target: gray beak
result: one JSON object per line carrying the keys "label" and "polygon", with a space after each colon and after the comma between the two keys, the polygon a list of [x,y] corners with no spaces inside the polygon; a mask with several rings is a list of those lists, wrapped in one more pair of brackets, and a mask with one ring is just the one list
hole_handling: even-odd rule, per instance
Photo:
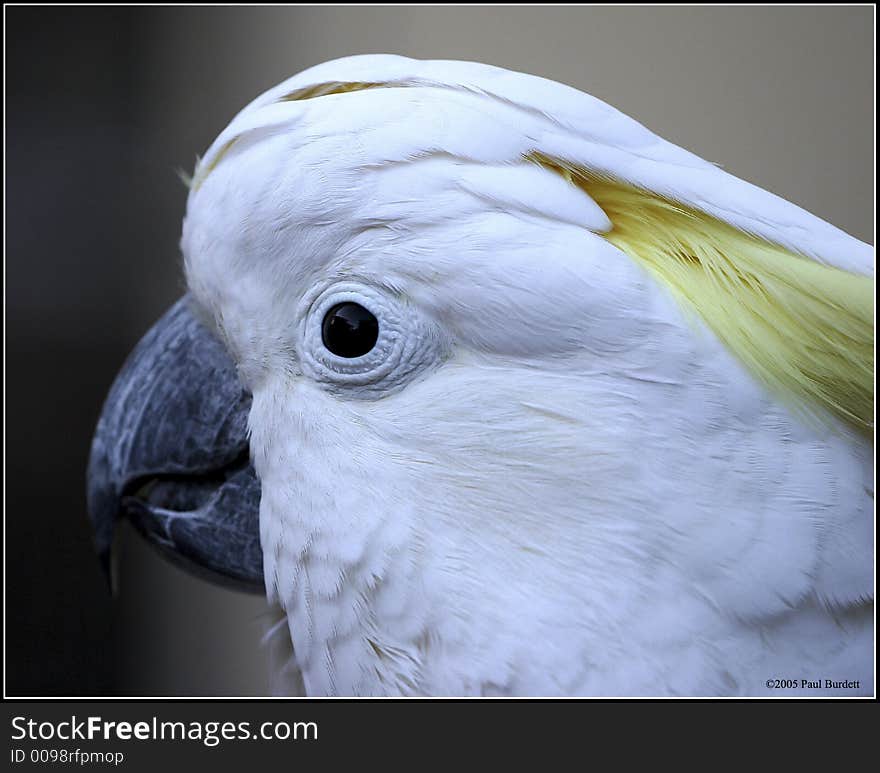
{"label": "gray beak", "polygon": [[186,295],[160,319],[133,350],[110,390],[93,439],[87,477],[88,506],[98,552],[109,578],[110,556],[115,527],[120,517],[127,517],[144,537],[169,558],[191,570],[242,589],[263,592],[264,584],[258,520],[260,485],[249,459],[247,419],[252,397],[241,388],[235,367],[222,345],[191,313]]}

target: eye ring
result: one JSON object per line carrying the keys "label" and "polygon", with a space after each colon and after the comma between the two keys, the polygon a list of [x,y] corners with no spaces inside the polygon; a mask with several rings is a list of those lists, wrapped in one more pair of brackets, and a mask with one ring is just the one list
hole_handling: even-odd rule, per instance
{"label": "eye ring", "polygon": [[344,301],[331,307],[325,315],[321,327],[322,341],[327,350],[339,357],[351,359],[366,355],[374,348],[379,336],[379,324],[375,315],[362,305],[351,301]]}
{"label": "eye ring", "polygon": [[[360,282],[349,280],[318,288],[301,300],[297,314],[300,320],[298,349],[301,363],[305,372],[316,380],[338,387],[363,387],[380,382],[408,357],[407,351],[413,343],[411,335],[402,335],[402,331],[412,327],[405,308],[387,293]],[[333,350],[343,351],[328,334],[324,334],[325,321],[337,314],[341,306],[348,306],[352,312],[356,310],[369,321],[369,314],[377,320],[378,335],[374,343],[369,339],[361,345],[360,352],[367,348],[366,343],[372,343],[372,348],[358,356],[342,356]],[[349,350],[348,355],[359,350]]]}
{"label": "eye ring", "polygon": [[[296,349],[302,374],[315,381],[331,392],[357,399],[377,399],[395,392],[427,368],[445,359],[450,343],[438,328],[399,295],[370,282],[349,279],[317,287],[301,299],[296,312]],[[366,326],[357,337],[357,347],[345,349],[337,344],[336,331],[330,331],[330,321],[341,315],[343,307],[355,317],[348,322],[360,320]],[[348,324],[343,319],[338,321],[343,330]]]}

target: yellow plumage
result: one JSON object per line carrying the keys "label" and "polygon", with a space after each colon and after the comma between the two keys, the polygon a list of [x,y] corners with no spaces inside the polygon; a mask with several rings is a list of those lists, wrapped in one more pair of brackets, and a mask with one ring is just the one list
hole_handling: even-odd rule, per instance
{"label": "yellow plumage", "polygon": [[535,153],[530,158],[558,172],[585,191],[602,208],[614,226],[604,237],[659,278],[688,309],[693,310],[763,383],[796,407],[815,415],[815,407],[826,409],[866,434],[872,433],[874,368],[873,279],[816,262],[744,232],[713,217],[650,192]]}
{"label": "yellow plumage", "polygon": [[[831,412],[867,435],[873,431],[874,337],[873,312],[873,279],[822,264],[740,230],[712,216],[637,187],[535,151],[527,158],[559,173],[586,192],[602,208],[614,226],[605,238],[644,266],[671,290],[686,309],[696,312],[753,374],[792,406],[815,416],[817,407]],[[374,82],[325,82],[285,94],[279,101],[297,101],[370,89],[409,85]],[[196,191],[239,138],[235,137],[223,144],[207,164],[198,164],[191,185]]]}

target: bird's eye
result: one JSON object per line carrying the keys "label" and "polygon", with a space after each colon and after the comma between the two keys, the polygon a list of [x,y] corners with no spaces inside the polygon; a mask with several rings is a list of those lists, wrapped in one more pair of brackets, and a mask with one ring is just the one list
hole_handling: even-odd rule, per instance
{"label": "bird's eye", "polygon": [[372,313],[361,305],[351,302],[344,302],[334,306],[326,313],[322,325],[322,340],[328,350],[339,357],[352,358],[363,356],[372,350],[376,343],[379,333],[378,321]]}
{"label": "bird's eye", "polygon": [[302,296],[296,309],[291,332],[300,371],[329,391],[346,399],[380,399],[403,387],[420,373],[444,360],[449,343],[442,330],[402,293],[389,290],[369,281],[349,279],[318,287]]}

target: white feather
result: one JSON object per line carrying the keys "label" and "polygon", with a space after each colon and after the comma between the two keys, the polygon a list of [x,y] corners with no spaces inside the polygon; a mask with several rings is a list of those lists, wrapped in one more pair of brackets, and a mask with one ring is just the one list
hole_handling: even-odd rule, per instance
{"label": "white feather", "polygon": [[[710,332],[687,321],[666,290],[602,237],[610,223],[584,192],[522,158],[534,150],[571,159],[689,203],[751,232],[841,268],[872,274],[871,248],[822,221],[664,141],[598,100],[558,84],[481,65],[372,56],[346,59],[313,68],[266,93],[235,118],[204,158],[210,170],[190,196],[183,240],[190,289],[215,317],[253,397],[251,450],[262,485],[261,532],[269,594],[288,614],[296,664],[309,694],[762,694],[772,678],[859,679],[862,693],[871,692],[872,447],[843,430],[806,426],[753,380]],[[319,309],[340,298],[358,299],[378,316],[384,338],[358,362],[333,360],[321,343]],[[334,80],[409,84],[279,103],[296,89]]]}

